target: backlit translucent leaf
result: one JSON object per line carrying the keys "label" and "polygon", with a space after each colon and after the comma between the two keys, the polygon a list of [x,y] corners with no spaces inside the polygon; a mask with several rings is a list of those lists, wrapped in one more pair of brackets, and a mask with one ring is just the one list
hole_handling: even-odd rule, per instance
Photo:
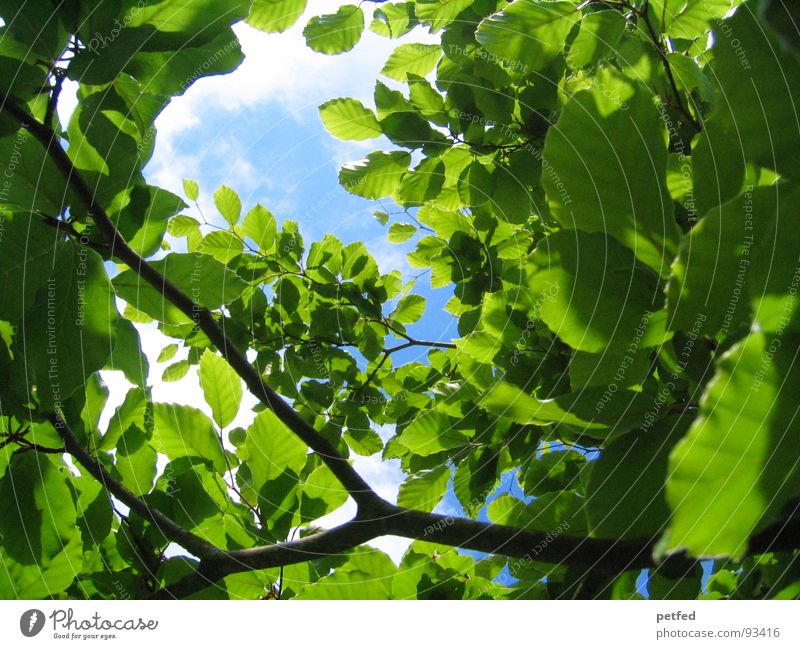
{"label": "backlit translucent leaf", "polygon": [[486,19],[480,24],[476,37],[486,50],[496,57],[497,62],[507,69],[525,74],[544,68],[557,54],[563,50],[566,36],[581,16],[574,3],[565,1],[547,2],[534,2],[530,0],[516,0],[506,6],[501,12]]}
{"label": "backlit translucent leaf", "polygon": [[425,299],[422,295],[413,294],[401,298],[396,307],[392,312],[390,316],[391,319],[401,324],[412,324],[421,318],[424,312],[425,304]]}
{"label": "backlit translucent leaf", "polygon": [[549,129],[543,154],[542,179],[552,215],[563,227],[591,232],[606,232],[636,253],[636,257],[665,277],[668,273],[670,262],[677,251],[678,231],[673,216],[673,205],[666,183],[667,153],[666,131],[649,92],[617,74],[605,71],[591,88],[577,93],[566,103],[556,128]]}
{"label": "backlit translucent leaf", "polygon": [[482,397],[480,405],[491,413],[519,423],[540,425],[557,424],[569,427],[564,431],[579,430],[591,437],[603,439],[624,433],[642,424],[654,409],[654,396],[629,390],[617,390],[610,399],[606,398],[607,386],[589,388],[545,399],[538,399],[526,393],[515,386],[505,382],[498,382]]}
{"label": "backlit translucent leaf", "polygon": [[232,422],[238,412],[242,397],[242,391],[241,380],[238,375],[222,357],[207,349],[202,355],[199,365],[199,379],[206,401],[212,409],[213,417],[219,427],[223,428]]}
{"label": "backlit translucent leaf", "polygon": [[353,5],[344,5],[339,7],[336,13],[317,16],[311,19],[303,32],[309,47],[315,51],[327,54],[337,54],[351,50],[359,40],[364,29],[364,16],[363,11],[360,7]]}
{"label": "backlit translucent leaf", "polygon": [[[152,266],[203,307],[214,309],[239,297],[246,286],[243,280],[210,255],[172,253],[160,260],[152,262]],[[171,323],[189,322],[190,318],[183,314],[158,291],[141,279],[134,270],[126,270],[113,279],[113,283],[118,296],[155,319]]]}
{"label": "backlit translucent leaf", "polygon": [[197,182],[193,180],[188,179],[184,179],[183,182],[184,192],[187,198],[192,201],[197,201],[199,197],[199,187]]}
{"label": "backlit translucent leaf", "polygon": [[397,439],[401,444],[417,455],[425,456],[462,446],[469,440],[461,431],[454,429],[450,420],[446,415],[437,411],[428,411],[416,417]]}
{"label": "backlit translucent leaf", "polygon": [[375,199],[391,195],[400,183],[403,174],[407,171],[411,158],[409,153],[401,151],[388,152],[375,152],[368,155],[366,159],[345,165],[339,173],[339,182],[348,192],[370,199]]}
{"label": "backlit translucent leaf", "polygon": [[716,109],[708,121],[711,129],[728,124],[734,126],[736,162],[743,165],[742,157],[795,179],[800,179],[800,161],[795,153],[800,143],[800,125],[796,117],[795,108],[800,102],[800,67],[796,56],[785,49],[768,27],[761,24],[750,7],[745,6],[718,28],[711,75],[719,84]]}
{"label": "backlit translucent leaf", "polygon": [[435,44],[408,43],[398,46],[389,58],[381,71],[383,75],[401,82],[407,82],[409,73],[423,77],[431,72],[442,55],[442,48]]}
{"label": "backlit translucent leaf", "polygon": [[588,352],[598,353],[608,348],[633,351],[661,343],[665,338],[665,314],[661,310],[663,298],[659,290],[657,276],[635,258],[632,252],[602,234],[589,234],[578,231],[560,231],[543,240],[531,256],[530,286],[535,298],[535,315],[541,318],[553,332],[573,348]]}
{"label": "backlit translucent leaf", "polygon": [[137,495],[148,493],[151,489],[156,475],[156,467],[157,453],[149,444],[145,433],[135,426],[131,426],[118,441],[115,466],[121,475],[123,484],[132,492]]}
{"label": "backlit translucent leaf", "polygon": [[241,200],[236,192],[227,186],[222,186],[214,193],[214,201],[217,208],[226,221],[232,225],[237,223],[241,215],[242,205]]}
{"label": "backlit translucent leaf", "polygon": [[277,226],[275,218],[267,209],[260,205],[256,205],[245,217],[242,226],[242,231],[244,235],[253,240],[261,251],[268,251],[272,246],[275,240]]}
{"label": "backlit translucent leaf", "polygon": [[616,440],[602,451],[599,459],[591,463],[590,476],[585,490],[586,500],[586,513],[591,533],[595,536],[609,538],[648,538],[663,532],[669,519],[669,510],[667,506],[664,491],[668,473],[667,467],[669,455],[675,445],[685,434],[690,420],[686,417],[671,416],[664,419],[647,431],[632,433]]}
{"label": "backlit translucent leaf", "polygon": [[163,453],[171,460],[183,457],[193,457],[210,461],[217,472],[222,473],[227,467],[221,443],[209,419],[201,411],[184,405],[157,403],[153,406],[154,420],[154,428],[152,438],[152,443],[156,449]]}
{"label": "backlit translucent leaf", "polygon": [[417,228],[413,224],[407,223],[393,223],[390,227],[387,239],[393,243],[402,243],[406,241],[410,238],[417,232]]}
{"label": "backlit translucent leaf", "polygon": [[252,8],[246,22],[259,30],[266,32],[282,32],[293,26],[304,12],[307,4],[307,0],[253,0]]}
{"label": "backlit translucent leaf", "polygon": [[423,511],[432,511],[444,495],[446,490],[450,475],[450,469],[446,466],[442,466],[421,475],[408,477],[400,487],[398,495],[398,505]]}
{"label": "backlit translucent leaf", "polygon": [[245,445],[247,452],[246,463],[250,470],[254,487],[257,491],[267,482],[277,479],[289,470],[298,475],[306,460],[307,448],[271,411],[266,410],[259,414],[248,429]]}
{"label": "backlit translucent leaf", "polygon": [[319,109],[321,118],[328,131],[334,136],[343,140],[362,140],[375,138],[380,136],[382,132],[379,124],[373,112],[356,99],[342,98],[331,100],[321,105]]}
{"label": "backlit translucent leaf", "polygon": [[671,454],[667,482],[667,498],[672,511],[671,524],[664,540],[664,548],[671,550],[686,548],[692,556],[726,556],[740,558],[746,550],[749,535],[777,516],[785,502],[800,492],[800,471],[796,460],[800,437],[796,396],[800,387],[800,366],[796,363],[800,340],[794,333],[779,337],[753,332],[720,359],[714,379],[709,383],[701,400],[700,411],[688,433]]}
{"label": "backlit translucent leaf", "polygon": [[104,367],[113,347],[116,330],[116,308],[114,304],[114,294],[99,255],[91,250],[71,243],[61,246],[55,258],[42,263],[51,272],[47,282],[38,289],[36,298],[24,322],[24,335],[15,340],[15,356],[26,359],[26,373],[19,378],[37,386],[37,395],[42,408],[49,409],[80,387],[91,373]]}

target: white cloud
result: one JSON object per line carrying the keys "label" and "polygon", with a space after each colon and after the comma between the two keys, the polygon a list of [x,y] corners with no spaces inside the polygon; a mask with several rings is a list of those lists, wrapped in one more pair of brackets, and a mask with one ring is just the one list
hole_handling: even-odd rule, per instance
{"label": "white cloud", "polygon": [[[434,38],[421,29],[400,39],[389,40],[368,30],[373,9],[372,5],[364,5],[367,26],[360,42],[352,51],[335,56],[316,53],[306,46],[301,32],[309,17],[331,11],[330,3],[323,0],[312,0],[304,17],[291,29],[281,34],[264,34],[243,23],[234,26],[246,58],[237,70],[230,74],[199,79],[182,97],[174,99],[157,120],[158,144],[156,155],[147,172],[155,183],[173,191],[180,190],[180,170],[197,168],[198,158],[179,154],[182,137],[196,138],[198,127],[226,113],[232,121],[242,112],[257,112],[264,117],[264,130],[256,135],[260,137],[273,128],[288,128],[288,120],[316,125],[323,131],[317,113],[317,106],[334,97],[352,96],[371,104],[374,84],[386,59],[400,43],[412,41],[433,42]],[[374,147],[367,143],[334,143],[333,147],[337,161],[351,160]],[[228,133],[219,133],[212,137],[214,144],[230,137]]]}

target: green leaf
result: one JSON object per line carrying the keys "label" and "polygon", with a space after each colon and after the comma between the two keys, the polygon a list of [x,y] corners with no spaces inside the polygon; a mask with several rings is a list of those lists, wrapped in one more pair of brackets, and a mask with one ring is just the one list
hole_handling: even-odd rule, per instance
{"label": "green leaf", "polygon": [[345,571],[337,570],[312,584],[306,585],[294,599],[301,600],[348,600],[352,599],[371,600],[382,600],[389,599],[391,579],[378,579],[372,575],[357,570]]}
{"label": "green leaf", "polygon": [[230,225],[236,225],[240,219],[242,207],[241,200],[236,192],[227,186],[222,186],[214,193],[214,202],[220,213]]}
{"label": "green leaf", "polygon": [[381,71],[383,75],[401,82],[407,82],[409,73],[425,78],[433,69],[442,55],[442,47],[436,44],[407,43],[397,47],[389,58]]}
{"label": "green leaf", "polygon": [[498,382],[481,398],[480,405],[492,414],[523,424],[543,425],[558,424],[568,438],[572,430],[596,439],[606,439],[625,433],[644,422],[648,416],[652,416],[655,400],[653,395],[627,390],[617,390],[610,399],[607,394],[607,386],[593,387],[544,399],[539,399],[506,382]]}
{"label": "green leaf", "polygon": [[232,233],[224,230],[216,230],[204,236],[199,246],[199,251],[209,255],[226,264],[238,256],[242,254],[243,250],[242,240]]}
{"label": "green leaf", "polygon": [[147,435],[134,424],[123,435],[117,444],[115,466],[119,472],[123,483],[128,489],[136,495],[142,495],[150,492],[157,472],[156,467],[157,453],[148,443]]}
{"label": "green leaf", "polygon": [[494,195],[494,184],[492,176],[484,165],[476,161],[465,167],[458,179],[458,191],[461,201],[468,206],[481,206],[491,200],[495,201],[501,215],[504,211],[502,202],[497,202],[500,196]]}
{"label": "green leaf", "polygon": [[[213,309],[234,301],[241,295],[246,286],[245,282],[210,255],[171,253],[161,260],[150,262],[153,267],[186,294],[190,296],[202,307]],[[139,310],[160,321],[172,324],[179,324],[189,322],[190,318],[171,303],[158,291],[140,278],[134,270],[129,269],[120,274],[112,280],[118,296]]]}
{"label": "green leaf", "polygon": [[[703,335],[728,334],[750,317],[749,295],[758,295],[757,289],[749,290],[757,274],[753,269],[761,245],[774,223],[790,218],[800,197],[800,192],[795,188],[782,185],[772,187],[746,188],[745,192],[711,211],[683,237],[679,254],[672,267],[672,276],[667,288],[667,304],[672,329],[692,332]],[[769,250],[769,257],[773,256],[774,243],[767,239],[765,243]],[[773,267],[774,263],[766,261],[766,266]],[[783,290],[788,290],[790,280]]]}
{"label": "green leaf", "polygon": [[74,15],[70,21],[77,24],[84,47],[70,61],[68,72],[70,78],[92,85],[100,85],[116,79],[124,79],[126,74],[144,84],[149,94],[169,96],[179,94],[197,78],[225,70],[231,61],[241,55],[236,37],[230,26],[247,16],[250,6],[249,0],[233,0],[228,3],[208,0],[186,3],[181,0],[162,0],[161,2],[139,5],[135,2],[126,2],[122,12],[114,11],[114,5],[105,4],[100,11],[87,12],[86,19]]}
{"label": "green leaf", "polygon": [[191,366],[188,360],[183,359],[176,362],[164,369],[161,379],[165,382],[174,382],[183,379],[187,374]]}
{"label": "green leaf", "polygon": [[593,12],[583,17],[578,35],[570,46],[567,58],[569,65],[574,68],[581,68],[587,66],[592,66],[609,57],[614,56],[617,52],[616,48],[625,31],[626,20],[621,12],[614,10]]}
{"label": "green leaf", "polygon": [[607,538],[650,538],[664,531],[670,515],[664,492],[668,474],[668,458],[675,444],[685,435],[691,418],[672,415],[663,419],[646,431],[633,433],[619,438],[601,451],[599,460],[590,463],[591,473],[585,490],[586,500],[586,513],[592,535]]}
{"label": "green leaf", "polygon": [[800,140],[800,126],[796,118],[794,107],[800,103],[800,68],[797,57],[786,50],[770,29],[759,21],[752,10],[746,7],[737,12],[719,28],[715,43],[711,74],[718,82],[716,109],[707,123],[710,129],[733,127],[735,135],[736,163],[743,165],[742,157],[791,178],[800,179],[800,162],[796,153]]}
{"label": "green leaf", "polygon": [[355,429],[349,427],[343,436],[349,447],[359,455],[367,457],[372,455],[382,450],[384,446],[380,436],[372,430],[368,428],[361,428]]}
{"label": "green leaf", "polygon": [[578,478],[581,470],[585,468],[586,462],[584,455],[576,451],[571,450],[563,451],[550,451],[532,459],[524,473],[523,482],[525,493],[538,496],[545,493],[569,490],[578,487]]}
{"label": "green leaf", "polygon": [[89,375],[105,366],[114,343],[116,331],[116,310],[113,290],[106,274],[102,259],[95,252],[69,242],[59,247],[58,254],[45,265],[51,273],[47,283],[39,288],[36,298],[23,323],[24,336],[16,337],[14,344],[15,358],[25,359],[26,371],[20,379],[36,386],[41,409],[48,410],[59,404],[83,385]]}
{"label": "green leaf", "polygon": [[611,348],[631,351],[660,344],[665,338],[665,314],[661,310],[663,298],[658,289],[658,278],[650,269],[637,262],[632,252],[602,234],[589,234],[577,231],[559,231],[544,239],[531,255],[530,287],[535,299],[534,315],[540,317],[554,333],[574,349],[595,353]]}
{"label": "green leaf", "polygon": [[434,32],[451,23],[465,10],[473,4],[474,0],[417,0],[414,4],[414,11],[418,20],[422,23],[431,25],[431,31]]}
{"label": "green leaf", "polygon": [[188,179],[184,179],[183,184],[184,192],[187,198],[192,201],[197,201],[199,197],[199,186],[197,182],[193,180]]}
{"label": "green leaf", "polygon": [[480,24],[476,34],[477,39],[489,53],[495,56],[497,62],[507,69],[525,74],[542,69],[557,55],[563,50],[565,40],[572,27],[580,18],[580,13],[574,3],[565,1],[547,2],[532,2],[528,0],[516,0],[506,6],[501,12],[486,19]]}
{"label": "green leaf", "polygon": [[[442,191],[443,185],[446,179],[445,172],[445,165],[439,160],[432,158],[426,158],[411,172],[405,174],[395,195],[396,201],[404,207],[421,206],[437,201]],[[392,226],[395,230],[399,230],[398,234],[407,228],[410,224],[397,224]],[[392,233],[390,228],[390,242]]]}
{"label": "green leaf", "polygon": [[[45,570],[76,534],[76,517],[75,506],[68,482],[69,473],[60,461],[42,455],[28,453],[16,457],[9,466],[0,482],[0,547],[6,560],[3,572],[14,581],[15,577],[23,577],[22,572],[25,566],[35,567],[36,572]],[[73,582],[74,571],[69,578],[55,585],[58,592],[65,589]]]}
{"label": "green leaf", "polygon": [[738,560],[744,555],[750,535],[775,518],[785,503],[800,492],[800,474],[796,460],[796,450],[800,444],[796,396],[800,387],[800,370],[796,361],[800,340],[796,334],[785,334],[781,337],[754,332],[720,358],[716,374],[701,397],[700,412],[687,434],[671,454],[667,482],[667,498],[672,511],[672,520],[662,546],[668,550],[686,549],[692,557],[725,556]]}
{"label": "green leaf", "polygon": [[238,413],[242,398],[242,391],[241,380],[238,375],[223,358],[206,348],[199,361],[199,379],[206,401],[211,408],[214,420],[220,428],[224,428],[231,423]]}
{"label": "green leaf", "polygon": [[168,227],[170,219],[187,206],[179,197],[158,187],[138,185],[130,191],[130,200],[120,212],[110,215],[116,221],[122,235],[126,237],[131,247],[141,256],[145,258],[150,256],[160,249],[164,235]]}
{"label": "green leaf", "polygon": [[407,79],[409,87],[409,99],[412,105],[418,110],[424,118],[432,121],[440,125],[445,125],[449,122],[445,109],[444,99],[441,94],[431,86],[428,80],[408,72]]}
{"label": "green leaf", "polygon": [[315,469],[304,482],[300,506],[301,513],[307,520],[315,520],[339,508],[347,501],[349,494],[342,486],[328,467],[323,465]]}
{"label": "green leaf", "polygon": [[57,249],[58,238],[54,231],[38,219],[33,219],[23,214],[3,214],[3,235],[0,239],[0,285],[4,288],[0,293],[0,319],[13,324],[17,323],[32,306],[40,288],[45,287],[52,271],[52,261]]}
{"label": "green leaf", "polygon": [[245,446],[247,455],[245,461],[250,470],[253,487],[258,491],[268,482],[278,479],[288,471],[298,475],[306,462],[307,448],[271,411],[265,410],[258,415],[247,431]]}
{"label": "green leaf", "polygon": [[413,224],[407,223],[393,223],[390,227],[387,239],[392,243],[402,243],[406,241],[410,238],[417,232],[417,228]]}
{"label": "green leaf", "polygon": [[196,0],[189,5],[181,0],[163,0],[153,5],[138,6],[138,0],[136,4],[130,2],[123,10],[125,17],[124,23],[131,29],[143,26],[165,33],[190,33],[204,30],[215,21],[230,20],[231,23],[246,16],[250,3],[245,0],[232,0],[223,4],[217,0]]}
{"label": "green leaf", "polygon": [[154,426],[151,443],[159,452],[163,453],[171,460],[182,457],[193,457],[210,461],[217,473],[223,473],[227,467],[221,442],[210,421],[201,411],[191,407],[174,404],[156,403],[153,408]]}
{"label": "green leaf", "polygon": [[417,23],[414,10],[414,4],[410,2],[399,2],[397,3],[384,3],[373,12],[373,21],[370,27],[371,31],[388,38],[398,38],[409,32]]}
{"label": "green leaf", "polygon": [[275,218],[267,209],[260,205],[257,205],[251,209],[245,217],[242,226],[242,231],[245,236],[253,240],[261,252],[266,252],[270,250],[274,243],[277,230],[277,224]]}
{"label": "green leaf", "polygon": [[446,415],[438,411],[429,411],[417,416],[403,432],[395,439],[415,455],[425,456],[460,447],[467,443],[467,437],[461,432],[454,429],[450,420]]}
{"label": "green leaf", "polygon": [[708,32],[713,25],[713,21],[723,17],[739,2],[731,2],[731,0],[690,0],[681,4],[685,5],[677,15],[670,15],[665,22],[665,32],[670,38],[691,39],[699,38]]}
{"label": "green leaf", "polygon": [[396,190],[411,161],[411,157],[409,153],[402,151],[392,152],[375,152],[368,155],[366,159],[345,165],[339,173],[339,183],[350,193],[370,199],[376,199],[389,196]]}
{"label": "green leaf", "polygon": [[627,388],[637,386],[643,382],[651,368],[651,357],[653,349],[636,344],[624,349],[615,349],[609,348],[597,353],[589,353],[575,350],[570,361],[569,368],[570,383],[574,391],[591,386],[608,386],[613,384],[618,388]]}
{"label": "green leaf", "polygon": [[405,325],[414,323],[421,318],[424,312],[426,299],[423,296],[415,294],[411,294],[400,299],[397,305],[390,315],[390,319],[398,323]]}
{"label": "green leaf", "polygon": [[115,448],[120,438],[132,425],[148,432],[152,430],[153,419],[149,395],[144,389],[135,388],[128,391],[123,402],[116,410],[108,422],[108,427],[99,444],[99,449],[103,451],[110,451]]}
{"label": "green leaf", "polygon": [[142,353],[139,332],[130,321],[118,317],[114,345],[107,364],[107,369],[122,371],[128,381],[143,388],[147,382],[149,371],[149,362],[146,356]]}
{"label": "green leaf", "polygon": [[252,8],[246,22],[253,27],[265,32],[283,32],[293,26],[306,10],[307,0],[253,0]]}
{"label": "green leaf", "polygon": [[342,140],[364,140],[379,137],[382,133],[380,125],[373,111],[367,108],[359,100],[347,98],[332,99],[319,107],[320,116],[327,130],[335,137]]}
{"label": "green leaf", "polygon": [[[80,93],[78,105],[72,114],[67,130],[69,144],[68,152],[73,163],[93,185],[95,199],[110,205],[119,193],[128,189],[141,178],[141,171],[152,153],[153,132],[146,130],[152,126],[152,119],[162,103],[154,98],[143,94],[139,85],[135,83],[133,88],[126,88],[125,81],[120,79],[101,91]],[[151,107],[144,109],[143,115],[137,115],[131,108],[127,92],[139,93],[142,106],[155,102]]]}
{"label": "green leaf", "polygon": [[604,68],[591,88],[577,93],[566,103],[556,128],[549,129],[542,158],[543,165],[542,178],[552,216],[565,228],[608,233],[636,253],[636,257],[665,277],[669,271],[669,264],[677,251],[678,231],[673,215],[673,203],[669,195],[666,179],[667,159],[667,138],[663,123],[648,91],[629,80]]}
{"label": "green leaf", "polygon": [[327,54],[338,54],[351,50],[359,40],[364,29],[364,14],[360,7],[353,5],[343,5],[333,14],[328,14],[312,18],[304,30],[303,34],[309,47],[315,51]]}
{"label": "green leaf", "polygon": [[157,359],[157,363],[163,363],[168,361],[172,359],[176,354],[178,350],[178,344],[169,344],[162,349]]}
{"label": "green leaf", "polygon": [[418,476],[408,476],[399,489],[397,504],[402,507],[429,512],[433,510],[445,494],[450,476],[450,470],[448,466],[441,466]]}
{"label": "green leaf", "polygon": [[[529,530],[536,530],[550,534],[557,533],[566,529],[575,535],[583,526],[581,506],[585,502],[573,492],[566,491],[546,494],[527,504],[511,495],[502,495],[491,502],[487,509],[488,518],[495,524],[506,525]],[[517,569],[522,568],[517,562]]]}
{"label": "green leaf", "polygon": [[0,138],[0,160],[4,161],[3,193],[0,197],[0,205],[9,206],[12,211],[19,211],[27,214],[31,210],[39,210],[50,215],[61,214],[67,202],[67,184],[55,165],[39,142],[24,131],[15,131],[13,134]]}

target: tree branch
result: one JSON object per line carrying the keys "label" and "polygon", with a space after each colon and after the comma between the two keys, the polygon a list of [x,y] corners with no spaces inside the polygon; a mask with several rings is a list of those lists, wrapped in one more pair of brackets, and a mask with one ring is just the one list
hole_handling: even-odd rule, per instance
{"label": "tree branch", "polygon": [[70,454],[100,483],[121,502],[139,515],[153,523],[168,539],[177,543],[197,557],[213,557],[221,552],[212,544],[186,530],[158,510],[151,507],[143,500],[136,496],[106,471],[98,461],[82,446],[74,433],[60,414],[50,414],[48,418],[60,435],[64,443],[66,452]]}
{"label": "tree branch", "polygon": [[[154,594],[154,598],[183,598],[203,590],[222,578],[238,572],[284,566],[338,554],[383,535],[391,535],[531,561],[574,566],[589,571],[600,567],[606,573],[657,567],[661,570],[684,574],[695,567],[698,561],[681,552],[670,555],[657,562],[653,557],[658,536],[647,539],[617,540],[570,536],[553,531],[548,533],[411,510],[386,503],[369,517],[361,514],[346,524],[297,541],[224,553],[202,561],[197,571]],[[800,505],[788,519],[773,524],[751,537],[747,554],[795,550],[800,543]]]}
{"label": "tree branch", "polygon": [[9,97],[0,92],[0,107],[40,142],[94,220],[111,247],[111,254],[126,264],[184,314],[195,322],[243,380],[252,394],[275,413],[278,418],[311,449],[319,455],[359,506],[367,506],[381,500],[364,479],[354,470],[347,459],[323,436],[299,415],[281,396],[265,383],[260,374],[249,362],[246,357],[221,329],[211,311],[201,307],[152,267],[128,245],[104,209],[94,198],[94,194],[59,143],[58,135],[47,125],[41,124]]}
{"label": "tree branch", "polygon": [[174,599],[184,598],[207,588],[226,576],[245,571],[285,566],[343,553],[380,535],[374,522],[362,522],[356,518],[338,527],[294,541],[256,548],[236,551],[202,561],[197,571],[152,595],[152,599]]}

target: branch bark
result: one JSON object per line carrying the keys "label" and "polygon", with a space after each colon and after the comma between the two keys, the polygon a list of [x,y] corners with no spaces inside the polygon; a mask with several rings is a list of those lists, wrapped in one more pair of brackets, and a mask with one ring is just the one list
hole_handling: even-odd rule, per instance
{"label": "branch bark", "polygon": [[[605,574],[618,574],[630,570],[658,568],[668,574],[689,574],[699,560],[678,552],[657,561],[653,556],[658,538],[621,540],[580,537],[533,531],[478,521],[416,511],[385,503],[384,508],[368,517],[361,514],[346,524],[297,541],[224,553],[202,560],[196,572],[153,594],[156,599],[182,598],[190,596],[213,585],[217,581],[234,573],[289,565],[338,554],[386,534],[520,559],[555,564],[566,564],[588,571],[599,569]],[[751,537],[748,549],[748,555],[795,550],[800,542],[800,504],[790,516],[769,526]]]}

